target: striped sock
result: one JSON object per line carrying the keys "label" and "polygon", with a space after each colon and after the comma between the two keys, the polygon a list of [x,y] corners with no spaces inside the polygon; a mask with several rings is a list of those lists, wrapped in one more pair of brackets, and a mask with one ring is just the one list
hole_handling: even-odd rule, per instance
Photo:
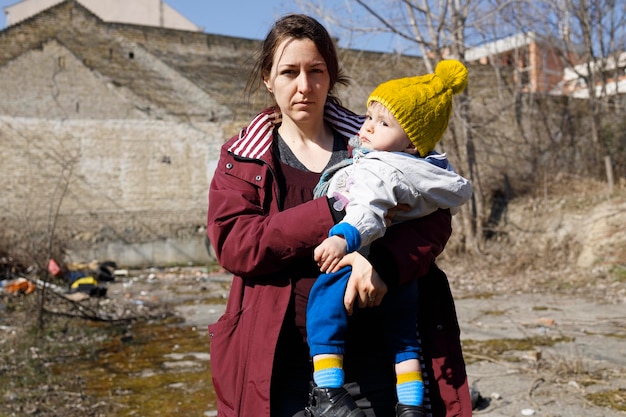
{"label": "striped sock", "polygon": [[314,371],[313,378],[316,385],[323,388],[338,388],[343,386],[344,380],[343,362],[342,358],[334,357],[330,357],[314,361]]}
{"label": "striped sock", "polygon": [[408,372],[397,375],[397,384],[396,389],[399,403],[406,405],[415,406],[423,405],[424,387],[421,372]]}

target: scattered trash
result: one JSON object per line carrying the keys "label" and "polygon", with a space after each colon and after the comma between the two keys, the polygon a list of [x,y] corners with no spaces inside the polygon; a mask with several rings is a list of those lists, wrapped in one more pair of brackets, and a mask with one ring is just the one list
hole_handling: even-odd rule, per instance
{"label": "scattered trash", "polygon": [[105,282],[110,282],[114,281],[116,275],[115,271],[117,268],[117,264],[112,261],[105,261],[100,263],[99,263],[97,267],[95,272],[97,280]]}
{"label": "scattered trash", "polygon": [[482,397],[479,391],[476,382],[470,388],[470,395],[472,403],[472,410],[482,410],[488,407],[490,403],[490,399]]}
{"label": "scattered trash", "polygon": [[[50,275],[64,280],[68,287],[63,288],[50,282],[35,278],[30,269],[25,269],[11,258],[4,257],[0,259],[0,289],[8,294],[19,295],[31,294],[38,288],[48,288],[59,294],[70,295],[77,293],[86,294],[90,297],[105,297],[107,292],[107,283],[114,281],[116,276],[128,275],[128,270],[117,271],[117,264],[112,261],[97,262],[95,261],[88,264],[68,264],[64,266],[52,258],[48,260],[47,270]],[[78,301],[85,298],[81,296],[67,296],[69,300]]]}
{"label": "scattered trash", "polygon": [[65,298],[72,301],[77,302],[79,302],[87,299],[90,298],[90,295],[86,293],[82,292],[74,292],[76,293],[72,293],[65,295]]}
{"label": "scattered trash", "polygon": [[65,273],[64,277],[69,286],[69,294],[78,292],[87,294],[93,297],[105,297],[107,292],[107,287],[106,283],[115,281],[115,271],[118,265],[112,261],[104,261],[99,263],[81,264],[68,264],[67,269],[69,270]]}
{"label": "scattered trash", "polygon": [[58,294],[64,294],[67,292],[65,288],[61,287],[50,282],[46,282],[35,278],[29,278],[29,280],[33,282],[37,287],[37,288],[41,289],[45,287],[52,290],[53,291]]}
{"label": "scattered trash", "polygon": [[7,256],[0,256],[0,280],[11,280],[15,278],[24,272],[27,268],[21,264],[11,257]]}
{"label": "scattered trash", "polygon": [[35,291],[36,285],[32,282],[25,278],[18,278],[8,281],[4,281],[2,286],[7,294],[18,295],[25,295],[30,294]]}
{"label": "scattered trash", "polygon": [[50,259],[48,265],[48,270],[53,276],[57,276],[62,272],[61,268],[58,264],[54,259]]}
{"label": "scattered trash", "polygon": [[[60,294],[84,293],[91,297],[104,297],[107,292],[107,283],[114,281],[117,275],[128,275],[128,270],[117,271],[117,265],[114,261],[93,262],[89,264],[68,264],[64,266],[52,258],[48,260],[47,269],[49,274],[65,281],[67,285],[65,289],[52,283],[33,277],[33,268],[25,268],[10,257],[0,257],[0,287],[5,293],[16,295],[25,295],[33,293],[38,288],[49,288]],[[85,299],[80,296],[66,297],[75,301]]]}
{"label": "scattered trash", "polygon": [[71,280],[70,287],[70,293],[80,292],[93,296],[102,297],[106,295],[107,289],[106,287],[100,285],[98,281],[92,276],[78,276]]}
{"label": "scattered trash", "polygon": [[531,350],[533,351],[528,351],[522,356],[523,358],[532,362],[538,362],[542,357],[542,352],[537,350]]}
{"label": "scattered trash", "polygon": [[568,386],[570,386],[579,390],[581,389],[580,385],[575,381],[574,380],[570,380],[568,383]]}
{"label": "scattered trash", "polygon": [[538,319],[537,322],[540,325],[548,327],[553,327],[556,325],[556,321],[555,320],[551,318],[547,318],[543,317]]}
{"label": "scattered trash", "polygon": [[535,414],[535,410],[534,409],[526,408],[528,409],[523,409],[521,410],[521,414],[525,416],[531,416]]}

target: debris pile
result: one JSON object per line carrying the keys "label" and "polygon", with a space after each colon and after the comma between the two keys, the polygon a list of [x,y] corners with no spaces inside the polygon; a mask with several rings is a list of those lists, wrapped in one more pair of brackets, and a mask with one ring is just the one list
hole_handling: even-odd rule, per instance
{"label": "debris pile", "polygon": [[[143,302],[137,302],[136,297],[112,300],[108,296],[109,286],[119,278],[128,278],[128,270],[119,269],[117,263],[110,260],[87,263],[60,263],[50,258],[46,270],[34,267],[24,267],[10,257],[0,257],[0,296],[9,297],[28,297],[41,290],[44,311],[50,314],[96,321],[113,322],[130,321],[142,318],[162,317],[164,314],[160,305],[148,305]],[[122,282],[122,287],[127,282]]]}

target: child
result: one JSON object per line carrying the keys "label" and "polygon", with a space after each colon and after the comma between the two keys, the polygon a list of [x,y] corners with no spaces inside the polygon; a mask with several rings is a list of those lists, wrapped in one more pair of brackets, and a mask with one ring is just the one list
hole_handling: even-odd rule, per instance
{"label": "child", "polygon": [[[472,190],[469,182],[454,172],[446,157],[432,151],[446,130],[452,107],[452,96],[463,91],[467,83],[467,69],[457,60],[445,60],[438,64],[434,74],[388,81],[378,86],[368,98],[366,119],[359,132],[359,136],[351,141],[353,159],[329,169],[323,176],[315,194],[336,198],[334,208],[339,211],[345,210],[345,217],[329,231],[329,236],[313,252],[322,273],[311,290],[307,310],[307,336],[314,367],[314,382],[307,414],[311,416],[365,416],[343,387],[344,379],[343,368],[344,338],[349,314],[344,307],[343,297],[350,274],[351,267],[337,268],[339,261],[348,253],[366,250],[369,243],[385,234],[387,212],[401,204],[408,210],[397,210],[393,222],[423,217],[439,209],[450,209],[454,212],[471,197]],[[384,301],[393,307],[391,346],[395,350],[398,400],[395,415],[405,417],[423,416],[423,386],[419,361],[419,347],[417,339],[417,286],[415,281],[387,294]],[[378,305],[382,300],[370,296],[368,306]]]}

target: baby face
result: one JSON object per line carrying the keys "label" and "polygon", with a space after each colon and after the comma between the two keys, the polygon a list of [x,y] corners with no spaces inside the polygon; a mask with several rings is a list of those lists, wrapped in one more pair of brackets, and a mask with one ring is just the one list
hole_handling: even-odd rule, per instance
{"label": "baby face", "polygon": [[366,115],[366,119],[359,131],[359,135],[364,148],[381,151],[404,152],[414,148],[408,137],[401,126],[392,114],[379,102],[373,101],[369,106]]}

